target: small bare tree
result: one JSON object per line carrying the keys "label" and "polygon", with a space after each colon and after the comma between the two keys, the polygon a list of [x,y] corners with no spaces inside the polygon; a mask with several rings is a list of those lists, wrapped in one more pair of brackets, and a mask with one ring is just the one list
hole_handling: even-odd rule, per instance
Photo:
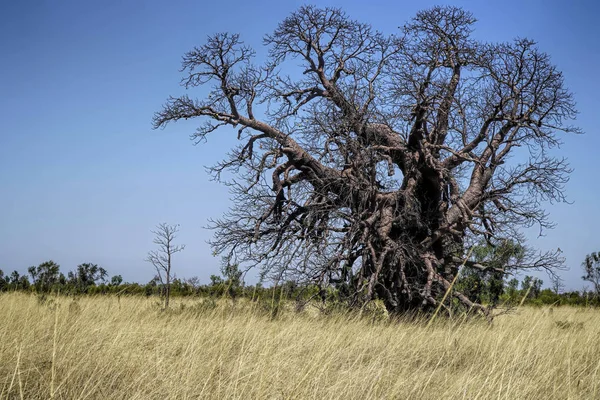
{"label": "small bare tree", "polygon": [[564,290],[565,289],[565,285],[562,279],[558,275],[554,275],[549,279],[551,279],[552,289],[555,293],[557,295],[561,294]]}
{"label": "small bare tree", "polygon": [[157,272],[157,276],[165,290],[164,292],[165,298],[165,310],[169,305],[171,277],[172,255],[185,249],[185,245],[176,245],[173,243],[179,230],[179,225],[170,225],[166,223],[161,223],[151,232],[155,234],[153,242],[158,246],[158,250],[154,250],[149,252],[146,260],[154,266]]}

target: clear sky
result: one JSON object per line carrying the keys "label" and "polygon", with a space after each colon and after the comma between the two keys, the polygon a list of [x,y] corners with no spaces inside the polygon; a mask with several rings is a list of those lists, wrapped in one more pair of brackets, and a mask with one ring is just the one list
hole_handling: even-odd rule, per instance
{"label": "clear sky", "polygon": [[[257,1],[69,1],[0,1],[0,270],[25,272],[28,267],[53,258],[65,272],[84,262],[94,262],[130,281],[146,282],[154,276],[151,267],[143,261],[152,244],[151,230],[158,222],[181,223],[180,243],[188,245],[176,258],[174,268],[179,277],[199,276],[204,282],[219,269],[219,259],[213,257],[206,242],[212,233],[204,228],[209,217],[217,217],[229,207],[227,188],[210,181],[203,167],[218,161],[232,143],[226,132],[218,132],[205,144],[193,146],[189,139],[195,123],[170,125],[166,130],[151,130],[151,118],[168,96],[180,94],[178,70],[182,53],[203,42],[208,34],[223,31],[240,32],[246,43],[260,49],[262,36],[272,31],[278,22],[303,3],[283,0]],[[600,144],[596,130],[600,105],[600,87],[597,70],[600,61],[600,25],[597,18],[600,8],[596,1],[436,1],[315,1],[316,6],[340,6],[351,16],[390,34],[422,8],[445,3],[466,7],[478,18],[475,36],[488,41],[508,41],[517,36],[535,39],[565,74],[567,85],[575,94],[580,114],[577,123],[587,134],[565,138],[561,152],[568,157],[575,170],[566,190],[573,205],[549,206],[551,217],[559,226],[542,238],[533,237],[530,243],[542,249],[562,248],[570,270],[562,274],[569,289],[582,287],[580,263],[586,254],[600,249],[597,233],[600,225],[598,168],[596,158]]]}

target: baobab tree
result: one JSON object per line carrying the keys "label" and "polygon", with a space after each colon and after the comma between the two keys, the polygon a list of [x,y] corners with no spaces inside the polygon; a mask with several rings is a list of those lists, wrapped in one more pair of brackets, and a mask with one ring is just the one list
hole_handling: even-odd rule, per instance
{"label": "baobab tree", "polygon": [[153,265],[157,273],[157,277],[164,289],[164,299],[165,297],[164,309],[168,308],[170,297],[170,289],[172,274],[172,256],[185,249],[185,245],[175,245],[174,241],[179,230],[179,225],[170,225],[166,223],[161,223],[152,232],[155,236],[153,243],[158,246],[158,250],[154,250],[149,252],[146,260]]}
{"label": "baobab tree", "polygon": [[[559,134],[579,131],[568,123],[577,115],[571,93],[564,86],[562,75],[532,40],[520,39],[505,43],[484,43],[471,38],[475,18],[467,11],[454,7],[436,7],[418,13],[397,35],[386,35],[336,9],[304,6],[285,19],[263,40],[269,51],[266,61],[257,63],[254,50],[242,41],[238,34],[218,33],[183,56],[181,84],[187,89],[205,88],[206,98],[171,97],[153,119],[155,129],[182,119],[200,118],[203,122],[191,138],[200,143],[211,133],[236,134],[240,144],[210,170],[218,180],[225,169],[236,177],[228,182],[234,194],[232,209],[214,222],[213,250],[239,266],[259,266],[265,274],[302,278],[324,285],[335,285],[355,304],[381,297],[390,311],[435,308],[463,264],[468,268],[491,268],[467,259],[468,249],[483,238],[491,245],[521,238],[519,228],[537,225],[541,230],[553,226],[542,206],[542,201],[565,201],[564,188],[570,169],[565,159],[552,157],[549,149],[560,144]],[[563,262],[557,254],[528,252],[514,268],[554,269]],[[452,292],[462,305],[488,313],[489,309],[457,291]]]}

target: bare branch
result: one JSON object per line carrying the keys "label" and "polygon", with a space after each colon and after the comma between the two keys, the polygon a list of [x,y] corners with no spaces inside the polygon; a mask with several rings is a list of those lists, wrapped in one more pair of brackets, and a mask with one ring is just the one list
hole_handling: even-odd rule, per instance
{"label": "bare branch", "polygon": [[[381,297],[391,311],[434,308],[455,278],[466,257],[468,244],[477,238],[491,244],[508,237],[520,238],[520,228],[537,225],[541,230],[553,227],[544,208],[544,202],[563,202],[570,169],[566,160],[551,156],[551,150],[560,145],[562,134],[580,132],[568,123],[576,116],[575,102],[565,86],[563,76],[532,40],[520,39],[507,43],[482,43],[470,36],[476,19],[468,12],[456,7],[435,7],[418,13],[397,35],[386,35],[361,22],[351,19],[340,9],[303,6],[284,20],[263,40],[269,51],[263,66],[255,63],[255,52],[235,34],[216,34],[184,56],[182,85],[190,90],[200,86],[209,91],[204,100],[186,96],[170,99],[154,118],[155,129],[182,119],[197,118],[204,122],[192,136],[195,143],[234,127],[239,142],[222,161],[209,170],[218,181],[226,169],[235,177],[225,182],[231,188],[233,207],[224,217],[211,222],[215,232],[212,248],[243,268],[260,267],[263,275],[279,279],[286,276],[338,287],[354,305]],[[501,266],[466,260],[466,267],[497,273],[530,268],[554,271],[564,262],[557,254],[528,254],[521,259],[509,259]],[[489,316],[487,308],[462,293],[452,293],[466,309],[476,308]],[[162,271],[164,262],[157,253],[152,262]]]}

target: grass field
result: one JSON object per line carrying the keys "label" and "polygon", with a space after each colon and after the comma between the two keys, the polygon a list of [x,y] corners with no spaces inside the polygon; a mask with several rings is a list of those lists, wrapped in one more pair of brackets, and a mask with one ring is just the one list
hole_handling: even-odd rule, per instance
{"label": "grass field", "polygon": [[309,309],[302,313],[284,312],[274,320],[249,302],[233,305],[222,300],[215,308],[199,299],[174,299],[172,312],[160,312],[156,299],[104,297],[74,299],[63,297],[41,302],[32,294],[0,294],[0,399],[230,399],[371,399],[600,399],[600,311],[568,308],[546,309],[520,309],[516,313],[499,317],[493,323],[438,320],[430,328],[419,322],[385,322],[345,315],[324,316]]}

